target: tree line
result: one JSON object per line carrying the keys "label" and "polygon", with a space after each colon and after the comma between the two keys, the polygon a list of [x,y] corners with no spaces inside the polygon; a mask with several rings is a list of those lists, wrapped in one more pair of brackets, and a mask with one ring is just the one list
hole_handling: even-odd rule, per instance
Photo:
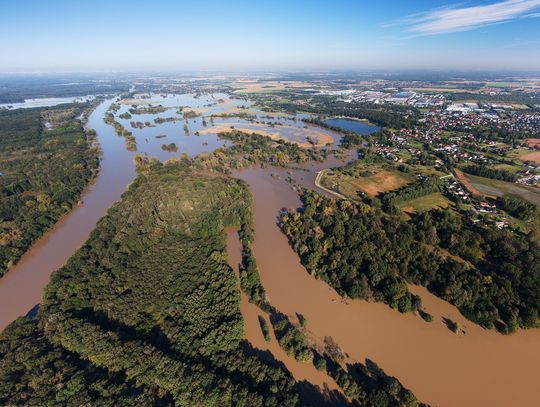
{"label": "tree line", "polygon": [[306,191],[302,196],[303,206],[301,210],[284,214],[281,221],[282,229],[309,272],[334,287],[339,293],[350,297],[384,302],[402,312],[421,310],[420,299],[407,290],[406,282],[425,286],[434,294],[456,306],[469,319],[487,328],[496,328],[506,334],[521,328],[537,327],[540,307],[540,250],[531,236],[517,235],[505,230],[468,224],[449,209],[435,210],[417,215],[407,222],[396,215],[387,214],[375,208],[346,201],[335,201]]}

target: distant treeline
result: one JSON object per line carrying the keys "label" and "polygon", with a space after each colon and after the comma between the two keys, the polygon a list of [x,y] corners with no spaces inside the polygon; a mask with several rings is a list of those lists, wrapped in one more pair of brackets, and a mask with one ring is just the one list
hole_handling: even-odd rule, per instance
{"label": "distant treeline", "polygon": [[397,129],[404,128],[410,128],[414,126],[419,116],[418,111],[411,107],[385,104],[381,105],[372,103],[346,102],[336,100],[332,98],[320,97],[316,97],[311,110],[314,113],[332,116],[343,116],[362,119],[366,119],[379,126]]}
{"label": "distant treeline", "polygon": [[495,103],[499,103],[503,102],[508,103],[516,103],[529,105],[533,105],[540,104],[540,97],[536,96],[533,94],[520,93],[504,94],[499,94],[493,95],[463,92],[447,93],[446,97],[451,100],[471,100],[479,102]]}
{"label": "distant treeline", "polygon": [[[249,96],[255,100],[267,110],[278,110],[293,113],[302,112],[315,113],[320,115],[335,116],[344,116],[353,118],[366,119],[375,124],[380,126],[398,129],[403,128],[410,128],[414,126],[420,116],[419,111],[409,106],[404,106],[385,104],[379,104],[363,102],[346,102],[337,100],[333,97],[321,96],[314,95],[309,98],[309,103],[305,103],[306,95],[292,95],[288,93],[283,95],[283,99],[273,98],[269,98],[268,95],[261,95],[253,94]],[[279,96],[279,93],[273,93],[274,96]]]}
{"label": "distant treeline", "polygon": [[504,181],[510,182],[514,182],[518,179],[518,175],[514,173],[504,169],[497,169],[484,165],[473,165],[475,164],[463,167],[463,171],[470,174],[482,177]]}
{"label": "distant treeline", "polygon": [[115,80],[99,81],[77,78],[51,78],[33,77],[29,76],[27,77],[12,78],[0,77],[0,104],[18,103],[22,102],[26,99],[39,98],[46,98],[69,97],[82,96],[98,94],[110,94],[118,92],[127,92],[131,85],[127,82]]}

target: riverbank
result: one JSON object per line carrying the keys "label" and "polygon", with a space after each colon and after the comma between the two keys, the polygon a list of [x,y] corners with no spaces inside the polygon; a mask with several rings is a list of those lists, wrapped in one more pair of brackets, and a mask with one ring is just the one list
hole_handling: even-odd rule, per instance
{"label": "riverbank", "polygon": [[73,104],[54,107],[0,111],[0,167],[4,175],[0,178],[0,248],[0,276],[5,274],[19,261],[20,257],[66,213],[80,203],[80,198],[95,177],[99,169],[99,153],[92,143],[93,133],[84,129],[84,122],[89,110],[95,108],[94,104]]}
{"label": "riverbank", "polygon": [[[290,356],[280,347],[272,329],[270,329],[270,341],[266,341],[261,330],[259,319],[262,318],[266,321],[267,326],[272,326],[267,314],[259,309],[255,304],[249,302],[247,295],[240,291],[241,298],[240,309],[244,322],[244,338],[256,349],[262,353],[269,352],[267,359],[270,360],[274,359],[283,364],[291,373],[296,381],[301,383],[306,382],[318,388],[320,395],[326,400],[321,400],[320,397],[316,397],[312,394],[303,393],[304,398],[315,406],[322,405],[329,406],[326,402],[322,403],[322,401],[333,399],[344,399],[341,390],[334,380],[323,372],[317,370],[312,363],[303,363],[296,360]],[[238,232],[237,228],[228,228],[226,231],[226,243],[228,262],[231,267],[239,278],[239,266],[241,263],[241,256],[242,246],[238,236]],[[302,394],[302,386],[297,386],[300,393]]]}
{"label": "riverbank", "polygon": [[[487,331],[467,320],[451,305],[427,292],[424,287],[415,287],[414,292],[420,295],[427,311],[434,316],[434,322],[428,323],[413,314],[402,314],[381,303],[370,303],[363,301],[345,301],[325,283],[309,275],[277,225],[277,216],[282,208],[298,208],[300,203],[297,193],[286,180],[286,170],[253,168],[233,174],[249,184],[254,198],[254,219],[255,237],[253,248],[258,265],[262,283],[273,305],[291,317],[300,312],[307,320],[309,329],[321,343],[327,335],[332,337],[348,356],[347,363],[364,362],[367,357],[376,363],[388,374],[395,376],[422,401],[441,406],[468,405],[509,405],[532,406],[536,404],[536,371],[540,361],[540,330],[520,331],[507,337],[494,331]],[[467,333],[457,335],[448,329],[442,318],[449,318],[459,323]],[[299,171],[298,174],[313,185],[316,171]]]}
{"label": "riverbank", "polygon": [[112,99],[103,102],[93,111],[88,120],[88,128],[94,129],[102,151],[102,158],[100,162],[100,170],[93,183],[89,185],[80,198],[84,205],[75,207],[69,212],[63,215],[55,225],[32,245],[19,260],[0,280],[0,331],[17,318],[26,314],[41,301],[43,291],[49,280],[51,274],[62,266],[77,249],[84,244],[97,222],[112,204],[120,199],[121,195],[136,174],[132,154],[125,150],[123,140],[114,134],[114,129],[103,122],[104,113],[112,102]]}

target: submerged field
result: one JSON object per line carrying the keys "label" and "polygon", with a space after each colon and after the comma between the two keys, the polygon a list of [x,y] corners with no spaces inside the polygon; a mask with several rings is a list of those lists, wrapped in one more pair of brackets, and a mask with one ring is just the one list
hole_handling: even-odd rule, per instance
{"label": "submerged field", "polygon": [[[534,370],[540,362],[537,350],[538,330],[521,330],[535,325],[536,278],[525,265],[538,256],[528,237],[473,227],[458,215],[458,205],[440,191],[441,170],[418,164],[399,164],[367,154],[348,166],[345,160],[358,157],[355,149],[345,152],[334,149],[343,134],[302,120],[309,115],[262,112],[249,100],[216,93],[202,94],[142,94],[115,102],[106,113],[106,136],[121,145],[137,151],[138,175],[118,204],[109,210],[83,247],[53,276],[38,314],[11,324],[0,337],[0,373],[4,378],[0,404],[69,404],[294,406],[302,402],[317,405],[417,406],[419,400],[439,405],[528,403],[534,399]],[[114,185],[118,194],[131,178],[115,179],[131,165],[132,153],[122,156],[115,151],[108,176],[99,185]],[[347,197],[337,201],[329,193],[299,195],[303,187],[312,190],[322,169],[322,185]],[[239,83],[257,93],[288,88],[289,84]],[[352,139],[362,148],[362,138]]]}
{"label": "submerged field", "polygon": [[226,142],[219,138],[219,134],[235,129],[249,133],[254,132],[278,140],[288,141],[303,147],[324,147],[328,145],[338,146],[341,137],[337,132],[302,123],[303,115],[289,115],[282,113],[260,111],[249,99],[234,97],[220,93],[199,95],[192,94],[172,95],[143,95],[118,101],[113,116],[115,121],[130,133],[132,148],[138,152],[158,157],[161,161],[180,156],[179,151],[193,156],[201,152],[210,152],[217,148],[227,146]]}

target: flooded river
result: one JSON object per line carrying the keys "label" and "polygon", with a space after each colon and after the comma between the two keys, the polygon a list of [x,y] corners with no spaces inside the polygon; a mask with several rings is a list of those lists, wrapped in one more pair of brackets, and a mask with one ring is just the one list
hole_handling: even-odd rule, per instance
{"label": "flooded river", "polygon": [[[112,127],[104,123],[103,119],[114,99],[110,99],[100,104],[89,117],[88,127],[96,130],[103,156],[100,165],[100,173],[94,182],[86,189],[81,198],[84,204],[75,207],[58,221],[43,237],[38,240],[0,280],[0,330],[18,317],[26,314],[40,302],[42,294],[52,272],[63,266],[68,259],[86,240],[98,221],[112,204],[120,199],[122,193],[136,175],[133,161],[134,153],[126,151],[124,139],[116,135]],[[192,156],[224,146],[226,143],[217,137],[217,128],[241,125],[250,129],[264,131],[276,128],[281,137],[293,140],[304,126],[300,119],[304,116],[271,116],[252,107],[252,102],[240,99],[233,99],[224,94],[211,94],[203,95],[185,94],[181,95],[148,95],[143,98],[124,101],[114,116],[127,129],[132,130],[137,142],[138,152],[154,156],[163,161],[185,153]],[[148,114],[132,114],[130,119],[120,119],[120,115],[129,112],[131,107],[146,106],[163,106],[165,111]],[[239,111],[243,113],[249,112],[253,117],[252,121],[231,117],[208,117],[212,115],[229,114]],[[182,108],[198,112],[199,116],[192,118],[183,118]],[[178,147],[178,151],[164,151],[161,145],[174,142]],[[131,122],[147,122],[151,125],[135,129]],[[326,130],[322,130],[330,139],[337,140],[338,134]],[[175,121],[156,123],[155,119],[162,119],[175,117]],[[194,134],[203,130],[207,130],[203,135]],[[210,129],[215,123],[216,131]],[[189,128],[184,132],[184,124]]]}
{"label": "flooded river", "polygon": [[[487,331],[465,319],[454,307],[430,294],[423,287],[412,287],[413,291],[421,296],[426,310],[434,316],[434,322],[428,323],[413,314],[403,315],[383,304],[354,301],[344,302],[337,293],[326,284],[309,275],[277,225],[277,215],[282,208],[297,208],[300,204],[298,195],[285,180],[287,173],[282,170],[253,168],[233,174],[248,183],[254,196],[255,228],[254,252],[260,271],[261,279],[271,303],[282,312],[292,316],[299,313],[306,317],[309,331],[321,342],[325,336],[331,336],[349,356],[349,362],[364,362],[367,357],[377,363],[387,374],[395,376],[422,401],[441,406],[538,406],[537,386],[540,361],[540,330],[520,331],[510,336],[504,336],[494,331]],[[457,335],[451,332],[442,321],[442,317],[449,317],[464,327],[466,334]],[[312,171],[295,171],[292,176],[302,175],[299,183],[308,186],[320,165],[315,165]],[[276,172],[280,177],[271,177]]]}
{"label": "flooded river", "polygon": [[[251,168],[233,174],[248,183],[254,197],[255,231],[254,252],[260,269],[261,279],[272,305],[288,315],[302,314],[306,318],[311,340],[319,343],[328,335],[348,354],[348,362],[364,362],[366,358],[373,360],[390,375],[396,376],[423,401],[442,406],[538,406],[537,387],[540,359],[540,330],[521,331],[511,336],[504,336],[492,331],[486,331],[463,318],[455,308],[428,293],[422,287],[412,287],[413,291],[421,295],[427,311],[435,317],[431,324],[412,314],[403,315],[383,304],[360,301],[344,302],[332,288],[308,275],[277,225],[277,215],[282,208],[297,208],[300,204],[298,194],[286,180],[291,175],[299,185],[313,188],[317,171],[343,163],[333,158],[325,163],[311,163],[295,170]],[[76,207],[43,236],[0,281],[0,329],[38,304],[51,273],[60,267],[85,241],[97,222],[120,196],[135,175],[132,153],[126,151],[123,138],[117,136],[112,127],[102,121],[111,101],[105,101],[90,115],[88,127],[96,129],[103,153],[100,172],[96,180],[83,194],[84,206]],[[192,155],[211,150],[223,144],[212,134],[197,136],[193,133],[204,128],[201,117],[188,119],[189,135],[184,132],[184,118],[141,129],[132,129],[129,120],[122,122],[136,137],[139,150],[157,156],[162,160],[187,152]],[[265,342],[257,318],[265,315],[242,295],[241,311],[245,319],[246,339],[256,348],[266,352],[289,369],[305,392],[313,385],[332,391],[338,389],[334,382],[309,364],[298,363],[279,348],[276,341]],[[272,131],[282,131],[284,137],[295,137],[302,125],[289,118],[283,118],[283,125],[271,125]],[[236,269],[240,259],[240,246],[234,233],[228,232],[228,244],[231,265]],[[442,321],[443,316],[459,322],[467,333],[458,335],[451,332]],[[179,105],[189,104],[189,100],[167,101],[159,102],[174,109],[156,117],[171,117]],[[215,125],[229,123],[253,126],[261,124],[226,117],[214,119]],[[245,101],[223,102],[222,113],[239,108]],[[163,151],[161,144],[174,142],[180,147],[177,152]],[[210,105],[217,109],[214,99],[197,99],[198,106]],[[156,116],[132,115],[135,121],[153,120]],[[130,106],[124,105],[118,114],[125,113]]]}
{"label": "flooded river", "polygon": [[[247,295],[241,292],[241,301],[240,308],[244,321],[244,329],[245,339],[255,348],[263,352],[269,352],[268,359],[281,363],[290,371],[297,382],[309,384],[309,386],[300,386],[299,388],[304,400],[315,406],[322,405],[330,405],[326,402],[330,399],[342,404],[345,399],[335,381],[324,373],[317,370],[312,363],[305,363],[299,362],[287,354],[279,345],[274,335],[271,323],[267,314],[259,309],[255,304],[250,303]],[[229,228],[226,232],[226,239],[228,258],[229,263],[237,275],[239,275],[239,265],[241,261],[242,246],[236,228]],[[264,318],[270,330],[271,341],[267,342],[264,338],[258,318]],[[316,394],[306,391],[306,387],[316,386]]]}
{"label": "flooded river", "polygon": [[65,215],[21,257],[20,261],[7,272],[0,280],[0,330],[20,316],[24,315],[41,301],[43,291],[49,280],[51,273],[61,267],[78,248],[84,244],[96,223],[113,203],[119,199],[129,183],[136,176],[133,161],[133,154],[125,151],[123,139],[115,135],[113,128],[103,122],[104,113],[113,101],[109,100],[100,104],[89,117],[88,127],[96,130],[103,155],[100,165],[100,171],[95,182],[86,189],[81,198],[84,203],[82,206],[75,206],[69,213]]}

